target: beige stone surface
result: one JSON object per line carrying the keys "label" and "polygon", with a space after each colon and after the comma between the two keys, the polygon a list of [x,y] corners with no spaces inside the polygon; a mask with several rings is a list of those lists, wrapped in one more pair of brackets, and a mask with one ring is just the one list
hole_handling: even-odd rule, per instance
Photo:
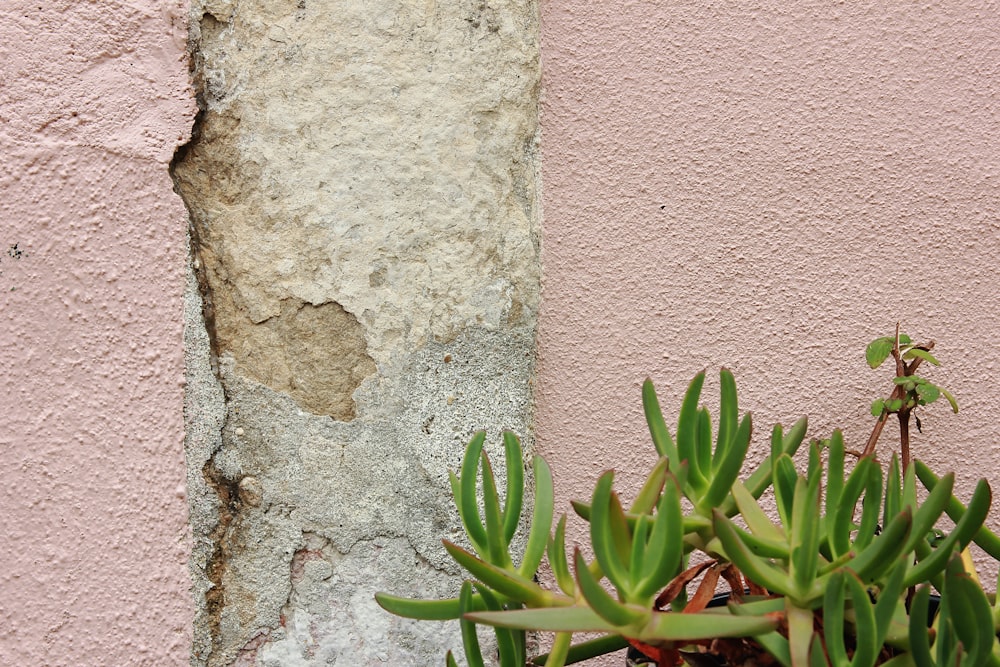
{"label": "beige stone surface", "polygon": [[373,605],[377,587],[401,594],[444,594],[458,585],[438,540],[458,529],[448,498],[447,469],[457,467],[465,443],[474,430],[486,427],[495,443],[502,427],[526,433],[530,424],[534,334],[539,289],[536,139],[539,71],[536,6],[512,2],[334,2],[256,0],[245,2],[195,2],[192,11],[192,52],[202,111],[194,140],[178,158],[173,173],[192,216],[193,277],[188,302],[188,458],[196,548],[191,562],[201,603],[196,629],[196,664],[433,664],[457,641],[456,630],[395,620]]}

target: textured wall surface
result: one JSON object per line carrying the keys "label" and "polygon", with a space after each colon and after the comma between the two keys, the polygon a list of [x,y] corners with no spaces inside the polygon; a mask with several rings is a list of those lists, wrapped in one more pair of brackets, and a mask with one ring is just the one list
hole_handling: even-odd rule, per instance
{"label": "textured wall surface", "polygon": [[177,1],[135,0],[24,2],[13,0],[0,7],[0,416],[0,664],[66,666],[187,665],[194,618],[186,566],[190,543],[186,520],[182,435],[182,299],[186,213],[166,171],[175,147],[186,142],[194,114],[185,61],[186,6]]}
{"label": "textured wall surface", "polygon": [[539,329],[539,369],[536,435],[539,450],[552,463],[563,500],[586,495],[602,469],[619,468],[621,487],[637,480],[654,461],[641,413],[640,384],[647,375],[656,382],[668,421],[676,419],[682,392],[696,371],[726,365],[734,369],[745,409],[753,410],[759,443],[777,420],[787,424],[808,413],[816,437],[842,425],[850,444],[861,447],[871,427],[868,402],[891,387],[887,370],[869,371],[862,356],[867,341],[892,332],[896,320],[920,339],[935,338],[944,367],[927,374],[955,392],[964,411],[957,416],[937,404],[923,411],[923,434],[915,434],[914,452],[942,471],[959,465],[960,496],[969,497],[974,479],[986,473],[1000,489],[1000,428],[989,383],[1000,369],[1000,291],[997,287],[997,252],[1000,247],[1000,13],[993,2],[953,2],[930,5],[775,1],[744,4],[553,1],[542,4],[543,81],[544,291]]}
{"label": "textured wall surface", "polygon": [[486,427],[497,445],[501,428],[528,431],[538,282],[536,151],[539,32],[535,5],[511,2],[328,2],[272,0],[216,1],[195,2],[192,8],[192,49],[202,112],[193,141],[179,157],[173,173],[194,220],[187,334],[188,481],[196,543],[192,563],[199,601],[194,662],[207,665],[430,664],[439,662],[447,645],[458,646],[457,629],[402,621],[375,607],[374,591],[439,596],[458,585],[438,540],[459,528],[449,500],[447,469],[456,468],[471,432]]}

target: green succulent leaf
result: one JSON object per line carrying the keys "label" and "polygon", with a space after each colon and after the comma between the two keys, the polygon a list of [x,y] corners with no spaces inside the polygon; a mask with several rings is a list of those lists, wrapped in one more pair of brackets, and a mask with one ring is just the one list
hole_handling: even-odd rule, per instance
{"label": "green succulent leaf", "polygon": [[680,461],[688,461],[688,481],[691,491],[688,496],[700,497],[707,485],[706,471],[701,468],[701,460],[697,452],[699,424],[699,411],[698,403],[705,378],[705,372],[701,371],[692,381],[684,397],[678,419],[677,436],[677,450]]}
{"label": "green succulent leaf", "polygon": [[894,517],[880,534],[865,548],[860,552],[850,564],[850,568],[863,582],[870,583],[877,579],[891,567],[896,564],[896,560],[901,556],[912,526],[912,513],[910,507],[905,507]]}
{"label": "green succulent leaf", "polygon": [[442,540],[444,547],[454,560],[480,581],[499,593],[513,600],[533,606],[555,605],[560,606],[569,605],[571,601],[544,590],[530,579],[521,576],[511,570],[507,570],[482,560],[464,549],[446,540]]}
{"label": "green succulent leaf", "polygon": [[503,517],[493,471],[488,455],[483,451],[481,472],[483,495],[483,504],[487,541],[488,561],[503,568],[512,568],[512,563],[504,535]]}
{"label": "green succulent leaf", "polygon": [[614,472],[610,470],[601,476],[596,484],[592,498],[590,528],[592,544],[597,561],[603,571],[618,591],[630,591],[630,578],[625,563],[629,553],[622,554],[619,550],[620,546],[627,548],[630,541],[626,524],[623,535],[619,524],[625,521],[624,516],[619,517],[620,508],[612,491]]}
{"label": "green succulent leaf", "polygon": [[549,542],[548,551],[548,560],[558,585],[563,592],[570,596],[576,596],[576,586],[567,561],[565,549],[565,535],[566,517],[564,513],[558,522],[553,536]]}
{"label": "green succulent leaf", "polygon": [[[954,480],[954,474],[949,472],[929,494],[924,502],[918,505],[915,500],[908,502],[908,506],[917,508],[914,514],[913,528],[907,544],[904,548],[904,554],[913,550],[917,547],[918,542],[926,540],[926,536],[933,528],[943,513],[951,496]],[[907,471],[907,477],[912,479],[914,466],[910,466]]]}
{"label": "green succulent leaf", "polygon": [[826,513],[829,517],[834,514],[843,493],[844,483],[844,471],[845,449],[841,430],[835,430],[827,444],[828,459],[827,466],[827,480],[825,496]]}
{"label": "green succulent leaf", "polygon": [[649,513],[655,507],[668,474],[669,462],[668,458],[661,456],[653,468],[629,509],[630,513],[643,514]]}
{"label": "green succulent leaf", "polygon": [[846,573],[842,570],[833,573],[825,590],[823,602],[823,628],[827,651],[831,659],[831,664],[836,667],[850,664],[844,644],[845,577]]}
{"label": "green succulent leaf", "polygon": [[794,584],[788,575],[765,559],[758,556],[743,542],[737,529],[729,519],[716,510],[714,514],[713,526],[716,534],[728,558],[732,562],[751,580],[773,592],[788,596],[795,596],[796,592]]}
{"label": "green succulent leaf", "polygon": [[868,667],[874,663],[881,646],[878,640],[875,613],[868,596],[866,588],[856,576],[848,572],[844,579],[851,599],[855,620],[855,652],[851,662],[851,667]]}
{"label": "green succulent leaf", "polygon": [[635,588],[635,594],[638,600],[654,595],[674,577],[680,568],[683,555],[683,530],[680,490],[678,484],[672,475],[666,481],[648,541],[645,546],[647,552],[642,565],[641,576]]}
{"label": "green succulent leaf", "polygon": [[988,514],[992,499],[989,484],[984,480],[979,480],[970,500],[968,508],[963,511],[957,520],[954,528],[929,555],[914,566],[908,573],[906,579],[906,586],[930,580],[938,574],[947,563],[947,559],[953,551],[962,551],[984,528],[983,524]]}
{"label": "green succulent leaf", "polygon": [[740,514],[750,530],[756,537],[771,541],[788,543],[785,533],[780,526],[776,526],[760,506],[757,501],[741,482],[737,481],[732,488],[732,494]]}
{"label": "green succulent leaf", "polygon": [[883,412],[886,408],[886,401],[880,398],[872,402],[870,410],[872,416],[878,417],[881,416]]}
{"label": "green succulent leaf", "polygon": [[461,467],[459,478],[459,491],[456,495],[457,505],[462,522],[473,546],[480,555],[485,556],[487,551],[487,534],[480,517],[476,489],[476,479],[486,435],[484,431],[478,431],[468,443]]}
{"label": "green succulent leaf", "polygon": [[808,667],[814,631],[814,614],[810,609],[798,607],[787,597],[785,613],[788,626],[788,643],[793,667]]}
{"label": "green succulent leaf", "polygon": [[[995,560],[1000,560],[1000,537],[981,524],[976,530],[972,540]],[[937,477],[923,462],[916,460],[914,466],[917,477],[928,490],[932,490],[940,481]],[[952,496],[945,510],[949,517],[958,524],[966,513],[967,509],[956,497]],[[977,485],[973,498],[980,492],[980,486],[985,484],[984,492],[992,496],[988,485],[983,479]]]}
{"label": "green succulent leaf", "polygon": [[[464,617],[459,621],[465,654],[470,667],[485,667],[475,627],[475,623]],[[472,587],[469,581],[465,581],[462,586],[459,598],[463,614],[473,611],[472,600]]]}
{"label": "green succulent leaf", "polygon": [[524,478],[522,452],[519,440],[515,434],[509,431],[505,431],[503,437],[505,452],[506,472],[507,476],[505,505],[503,511],[504,540],[509,544],[513,537],[518,527],[522,509],[524,490]]}
{"label": "green succulent leaf", "polygon": [[403,617],[424,620],[433,620],[440,621],[458,619],[461,614],[460,603],[458,598],[443,600],[419,600],[394,596],[384,593],[375,593],[375,600],[382,608],[391,613]]}
{"label": "green succulent leaf", "polygon": [[713,472],[717,472],[722,463],[726,458],[738,425],[738,400],[735,379],[731,371],[723,367],[720,371],[720,415],[716,449],[712,464]]}
{"label": "green succulent leaf", "polygon": [[695,641],[699,639],[755,636],[772,631],[779,625],[779,620],[769,617],[741,616],[722,614],[710,614],[706,613],[688,614],[668,612],[654,612],[650,621],[639,633],[638,639],[645,642],[658,641],[674,641],[678,642]]}
{"label": "green succulent leaf", "polygon": [[518,573],[525,578],[533,577],[538,568],[545,553],[551,528],[554,512],[554,491],[551,470],[542,457],[536,455],[533,460],[533,467],[535,483],[534,504],[531,524],[523,558],[521,564],[518,569]]}
{"label": "green succulent leaf", "polygon": [[886,478],[882,523],[886,524],[899,513],[902,507],[901,472],[898,456],[893,453]]}
{"label": "green succulent leaf", "polygon": [[676,469],[680,462],[676,446],[665,423],[652,381],[648,377],[644,382],[642,388],[642,399],[644,412],[648,428],[655,447],[660,457],[668,457],[671,469]]}
{"label": "green succulent leaf", "polygon": [[748,412],[743,418],[724,452],[715,458],[723,460],[713,461],[713,474],[709,487],[698,503],[697,512],[704,515],[708,515],[712,508],[719,507],[730,493],[741,472],[749,446],[752,432],[752,421],[751,416]]}
{"label": "green succulent leaf", "polygon": [[[500,660],[500,667],[523,667],[526,661],[525,646],[523,639],[523,633],[504,628],[495,628],[494,633],[497,640],[497,647]],[[498,598],[486,587],[476,582],[472,582],[474,587],[481,597],[487,611],[503,611],[504,607]],[[467,611],[474,611],[475,607],[464,610]]]}
{"label": "green succulent leaf", "polygon": [[816,474],[812,483],[800,477],[797,481],[794,493],[790,543],[791,548],[789,566],[799,600],[808,598],[817,573],[819,562],[819,527],[820,523],[817,519],[820,507],[819,488],[819,478]]}
{"label": "green succulent leaf", "polygon": [[698,410],[696,439],[694,451],[698,460],[697,467],[703,474],[707,480],[711,480],[712,476],[712,455],[713,449],[711,416],[707,408],[702,407]]}
{"label": "green succulent leaf", "polygon": [[644,621],[652,612],[647,608],[640,607],[636,605],[624,604],[614,599],[591,573],[578,548],[575,552],[575,567],[577,583],[584,598],[596,614],[613,627],[626,627],[633,626]]}
{"label": "green succulent leaf", "polygon": [[790,456],[782,453],[775,462],[773,469],[773,486],[778,512],[782,523],[786,526],[790,526],[792,522],[792,512],[795,486],[799,477],[794,465]]}
{"label": "green succulent leaf", "polygon": [[874,462],[869,467],[862,503],[861,515],[854,543],[854,548],[859,550],[867,547],[874,538],[879,521],[881,506],[883,486],[883,476],[881,467]]}
{"label": "green succulent leaf", "polygon": [[917,589],[911,602],[909,620],[909,643],[910,652],[916,667],[937,667],[932,655],[930,643],[931,633],[927,624],[929,610],[930,586],[924,585]]}
{"label": "green succulent leaf", "polygon": [[[628,641],[619,635],[611,634],[584,641],[571,645],[567,652],[564,664],[573,664],[627,648],[629,645]],[[531,664],[549,667],[556,667],[556,663],[549,663],[551,653],[541,655],[533,659]],[[557,643],[561,635],[571,633],[559,633],[555,636]]]}
{"label": "green succulent leaf", "polygon": [[567,632],[555,633],[552,649],[549,653],[532,661],[532,665],[545,665],[548,667],[562,667],[567,664],[570,654],[573,633]]}

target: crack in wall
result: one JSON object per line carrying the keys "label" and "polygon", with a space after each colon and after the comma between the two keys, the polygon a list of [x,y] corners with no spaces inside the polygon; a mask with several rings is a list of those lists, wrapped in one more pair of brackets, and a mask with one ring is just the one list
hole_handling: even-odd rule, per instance
{"label": "crack in wall", "polygon": [[212,587],[205,592],[205,603],[210,636],[213,648],[221,641],[222,631],[222,614],[226,604],[225,575],[233,550],[232,538],[242,505],[238,484],[226,478],[216,466],[213,458],[206,462],[203,468],[203,474],[207,484],[217,493],[219,500],[219,513],[217,526],[207,538],[215,545],[203,569]]}

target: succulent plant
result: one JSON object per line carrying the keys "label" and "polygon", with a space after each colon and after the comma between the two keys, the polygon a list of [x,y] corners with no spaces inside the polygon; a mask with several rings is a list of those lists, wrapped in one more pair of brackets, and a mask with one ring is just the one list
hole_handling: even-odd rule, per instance
{"label": "succulent plant", "polygon": [[[907,447],[883,469],[874,458],[874,436],[852,467],[840,431],[823,441],[810,441],[801,472],[792,459],[805,443],[806,420],[772,430],[769,456],[751,471],[744,470],[753,427],[750,415],[739,416],[734,375],[724,368],[720,373],[720,413],[716,429],[706,408],[698,407],[706,373],[692,379],[681,405],[675,438],[668,431],[651,381],[644,382],[642,397],[648,428],[659,457],[628,509],[615,491],[612,470],[599,477],[589,503],[574,503],[574,510],[589,522],[593,562],[577,547],[567,555],[565,514],[553,527],[553,478],[545,461],[535,455],[533,512],[524,541],[513,540],[521,522],[525,487],[521,446],[514,434],[504,433],[507,478],[502,499],[480,431],[469,442],[459,473],[451,476],[452,489],[471,550],[445,540],[447,553],[471,575],[455,599],[423,602],[379,593],[376,600],[390,612],[412,618],[460,621],[466,662],[473,667],[487,664],[478,642],[477,625],[493,627],[500,667],[561,666],[631,646],[662,667],[719,657],[731,665],[782,665],[788,667],[954,666],[1000,665],[1000,607],[984,592],[966,549],[973,541],[1000,561],[1000,539],[984,526],[991,502],[990,485],[981,479],[966,506],[953,496],[954,474],[938,477],[919,461],[910,466]],[[898,361],[893,393],[880,404],[879,421],[892,413],[904,415],[944,394],[955,408],[952,395],[912,374],[920,361],[936,362],[926,346],[915,346],[897,330],[896,337],[875,340],[866,355],[874,368],[891,355]],[[530,659],[527,654],[526,631],[555,632],[551,652]],[[536,582],[535,574],[545,557],[556,582],[552,591]],[[708,607],[721,579],[729,585],[727,606]],[[955,525],[945,536],[937,526],[946,513]],[[773,497],[772,515],[759,502],[769,488]],[[573,642],[576,633],[599,633],[599,638]],[[941,595],[936,610],[931,611],[931,588]],[[920,501],[917,480],[928,492]],[[511,553],[511,544],[524,544],[517,554]],[[458,666],[450,651],[445,664]]]}

